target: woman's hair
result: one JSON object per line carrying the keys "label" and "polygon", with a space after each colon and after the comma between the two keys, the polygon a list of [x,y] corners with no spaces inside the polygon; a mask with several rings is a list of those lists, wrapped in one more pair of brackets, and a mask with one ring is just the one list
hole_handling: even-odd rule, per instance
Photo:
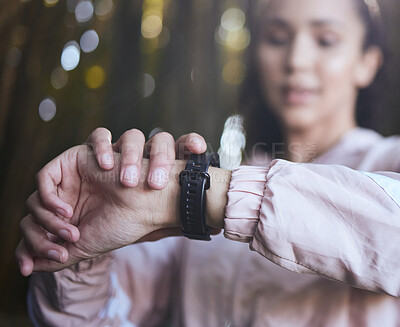
{"label": "woman's hair", "polygon": [[[381,93],[381,87],[383,84],[382,80],[385,70],[381,68],[373,83],[368,87],[360,90],[358,95],[356,115],[359,126],[376,129],[377,128],[376,124],[381,105],[379,101]],[[380,10],[378,13],[371,12],[372,8],[368,8],[365,1],[368,0],[356,0],[357,8],[366,29],[366,36],[364,42],[364,50],[366,50],[372,46],[376,46],[380,48],[384,56],[383,65],[386,61],[385,58],[387,55],[386,44],[384,37],[384,31],[382,19]]]}
{"label": "woman's hair", "polygon": [[[248,64],[246,77],[242,86],[239,98],[239,113],[243,115],[244,119],[244,125],[247,137],[246,146],[247,153],[249,154],[253,146],[257,144],[257,148],[270,152],[273,144],[280,143],[284,141],[280,123],[266,104],[262,93],[261,84],[259,79],[256,56],[256,49],[259,39],[261,15],[260,4],[260,0],[249,1],[248,16],[249,27],[252,36],[252,40],[245,56]],[[381,76],[381,71],[372,84],[367,88],[360,90],[357,101],[357,123],[363,127],[373,128],[374,115],[379,107],[378,101],[379,88]],[[374,46],[380,47],[385,55],[385,48],[383,40],[383,32],[382,23],[379,17],[372,15],[370,9],[363,0],[354,0],[358,11],[366,29],[366,33],[364,49]],[[265,6],[267,1],[262,0]]]}

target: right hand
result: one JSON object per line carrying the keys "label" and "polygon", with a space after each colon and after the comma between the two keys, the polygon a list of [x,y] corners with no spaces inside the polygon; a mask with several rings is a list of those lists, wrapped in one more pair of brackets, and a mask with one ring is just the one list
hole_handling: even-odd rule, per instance
{"label": "right hand", "polygon": [[196,133],[191,133],[183,135],[175,142],[173,136],[166,132],[161,132],[154,135],[145,143],[145,138],[142,132],[137,129],[132,129],[125,132],[114,145],[111,143],[112,137],[110,131],[105,128],[97,128],[91,133],[86,142],[86,144],[92,147],[96,156],[97,161],[102,169],[107,170],[114,168],[113,151],[121,153],[121,167],[119,175],[120,182],[127,187],[136,187],[141,171],[141,164],[143,156],[150,159],[150,164],[148,178],[148,184],[151,188],[160,190],[166,186],[175,159],[187,159],[190,153],[200,154],[206,151],[207,145],[203,137]]}
{"label": "right hand", "polygon": [[[86,146],[77,146],[66,151],[48,164],[38,173],[39,191],[34,193],[27,201],[28,208],[31,213],[21,221],[21,230],[23,237],[16,250],[16,257],[23,275],[28,275],[33,271],[55,271],[71,265],[82,260],[93,258],[101,254],[141,240],[147,237],[154,238],[154,233],[167,229],[166,236],[180,229],[178,209],[179,182],[177,178],[171,178],[165,190],[157,191],[149,188],[144,178],[140,178],[136,188],[123,188],[116,177],[120,163],[118,154],[116,154],[116,167],[107,173],[99,168],[90,149]],[[40,191],[50,203],[57,203],[60,209],[58,216],[48,209],[49,204],[40,200]],[[175,161],[172,168],[175,176],[184,168],[184,161]],[[147,159],[143,159],[143,177],[148,172],[149,164]],[[66,242],[58,245],[56,237],[64,238]]]}
{"label": "right hand", "polygon": [[[104,128],[99,128],[92,132],[86,143],[93,148],[97,162],[103,170],[110,170],[114,168],[114,151],[121,153],[121,162],[119,168],[116,172],[119,181],[128,188],[137,186],[140,179],[128,174],[133,170],[137,172],[136,176],[140,176],[142,168],[142,154],[150,158],[147,177],[149,187],[160,190],[165,188],[172,168],[176,159],[186,159],[190,153],[203,153],[206,149],[206,143],[200,135],[192,133],[181,136],[174,145],[173,135],[163,132],[155,135],[144,145],[144,136],[141,131],[134,129],[125,132],[115,144],[111,145],[111,132]],[[41,203],[48,212],[53,215],[53,219],[45,219],[40,215],[29,215],[21,222],[21,231],[27,235],[19,244],[16,255],[21,267],[26,267],[20,271],[25,275],[30,274],[33,268],[34,256],[31,252],[44,252],[35,258],[41,257],[45,260],[61,261],[56,258],[63,258],[68,256],[68,251],[55,242],[61,240],[69,242],[77,242],[80,236],[79,229],[66,219],[62,219],[58,217],[72,217],[72,208],[53,194],[53,184],[46,178],[53,173],[47,165],[37,176],[38,190],[28,203],[28,208],[36,207],[34,203]],[[139,241],[151,241],[170,236],[181,235],[181,228],[169,228],[156,230],[142,237]],[[46,252],[32,250],[32,246],[36,247],[38,236],[28,231],[40,231],[49,236],[45,243]],[[55,257],[49,254],[50,249],[57,250],[59,254]],[[160,169],[165,173],[164,178],[156,173]],[[62,229],[69,233],[61,233]],[[129,178],[125,178],[127,173]]]}

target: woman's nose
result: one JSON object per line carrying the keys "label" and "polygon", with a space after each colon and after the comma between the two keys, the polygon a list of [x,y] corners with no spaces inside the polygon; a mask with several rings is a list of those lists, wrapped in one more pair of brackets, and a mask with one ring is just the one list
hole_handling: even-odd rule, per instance
{"label": "woman's nose", "polygon": [[304,71],[314,68],[316,56],[315,51],[313,44],[307,35],[298,34],[293,40],[288,50],[287,59],[287,69],[290,74],[297,71]]}

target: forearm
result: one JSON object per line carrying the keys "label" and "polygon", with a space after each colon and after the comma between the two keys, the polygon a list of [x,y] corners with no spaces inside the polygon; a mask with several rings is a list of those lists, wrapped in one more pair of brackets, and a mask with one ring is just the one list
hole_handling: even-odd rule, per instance
{"label": "forearm", "polygon": [[213,167],[209,167],[209,171],[211,183],[210,189],[207,192],[207,200],[206,204],[207,216],[207,222],[208,226],[215,228],[224,228],[225,209],[227,204],[229,187],[231,178],[231,171]]}
{"label": "forearm", "polygon": [[[152,218],[155,223],[155,228],[181,227],[179,208],[181,188],[179,184],[179,175],[185,168],[186,160],[175,160],[173,165],[168,183],[165,189],[161,190],[156,190],[150,189],[146,182],[149,170],[149,159],[143,159],[142,164],[140,180],[139,186],[141,193],[149,195],[146,198],[149,203],[148,207],[150,211],[148,216]],[[224,224],[225,210],[232,171],[214,167],[210,167],[208,171],[210,175],[210,188],[206,192],[206,211],[207,225],[214,228],[223,228]],[[130,188],[123,187],[116,189],[122,199],[123,197],[128,206],[132,204],[131,212],[135,212],[135,203],[128,200],[137,197],[137,188]],[[119,158],[116,158],[115,172],[119,170]],[[116,175],[112,170],[108,172],[101,172],[101,174],[107,174]],[[104,176],[100,180],[108,180]]]}
{"label": "forearm", "polygon": [[275,263],[289,270],[304,273],[314,273],[364,289],[388,293],[400,297],[400,279],[398,275],[400,258],[396,241],[400,236],[399,218],[400,210],[398,205],[390,195],[400,183],[400,174],[384,180],[390,187],[386,189],[364,174],[342,166],[303,164],[295,164],[279,160],[274,162],[270,168],[243,167],[233,172],[225,223],[225,236],[230,239],[250,243],[250,248]]}

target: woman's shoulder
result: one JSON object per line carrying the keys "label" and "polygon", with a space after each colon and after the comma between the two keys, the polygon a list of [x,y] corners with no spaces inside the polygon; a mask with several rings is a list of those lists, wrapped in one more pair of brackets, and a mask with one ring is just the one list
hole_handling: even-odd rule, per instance
{"label": "woman's shoulder", "polygon": [[[357,137],[361,144],[365,146],[360,164],[358,169],[372,171],[400,171],[400,135],[396,135],[385,137],[372,130],[362,128],[358,128]],[[352,142],[356,142],[355,138]]]}

